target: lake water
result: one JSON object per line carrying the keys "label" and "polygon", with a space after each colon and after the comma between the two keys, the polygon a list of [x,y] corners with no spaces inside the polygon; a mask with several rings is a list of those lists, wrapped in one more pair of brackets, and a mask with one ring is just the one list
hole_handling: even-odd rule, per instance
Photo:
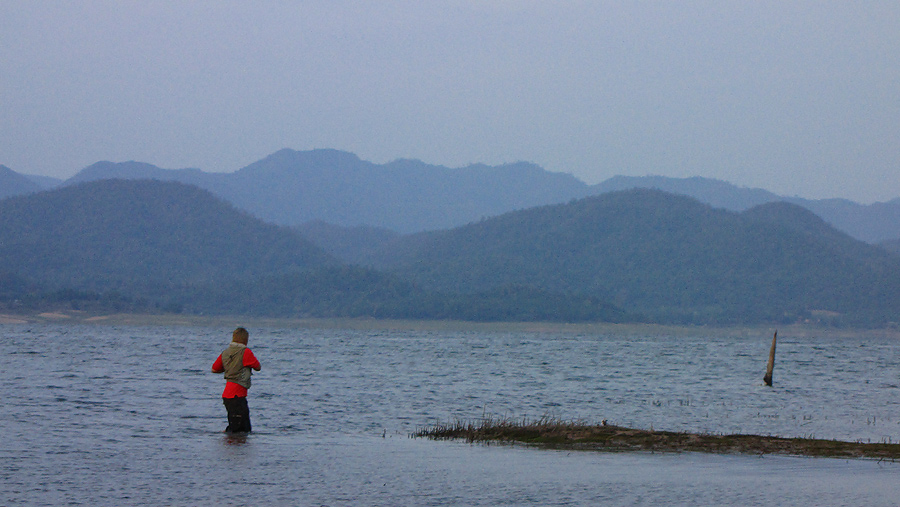
{"label": "lake water", "polygon": [[897,505],[900,501],[900,463],[858,460],[663,453],[611,453],[554,451],[505,445],[474,445],[409,438],[408,434],[425,425],[492,416],[533,419],[546,416],[647,428],[720,433],[748,433],[871,441],[900,441],[900,348],[896,341],[882,338],[779,337],[774,389],[761,383],[770,342],[769,336],[733,336],[699,332],[694,336],[540,332],[376,331],[365,330],[251,328],[250,346],[264,367],[254,377],[249,399],[254,432],[245,438],[224,436],[225,412],[220,396],[224,381],[208,369],[229,340],[231,328],[19,324],[0,325],[8,361],[0,382],[6,401],[0,420],[5,437],[0,452],[0,505],[663,505]]}

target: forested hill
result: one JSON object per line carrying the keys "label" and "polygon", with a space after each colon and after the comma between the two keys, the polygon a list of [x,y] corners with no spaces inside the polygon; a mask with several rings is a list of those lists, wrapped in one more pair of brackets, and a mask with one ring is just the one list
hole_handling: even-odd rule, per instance
{"label": "forested hill", "polygon": [[102,180],[0,201],[0,313],[56,310],[177,312],[288,317],[364,317],[493,320],[616,321],[629,319],[628,313],[596,298],[548,292],[535,287],[511,287],[465,295],[428,292],[398,277],[363,268],[343,266],[290,229],[261,222],[199,188],[178,183],[143,180]]}
{"label": "forested hill", "polygon": [[[123,304],[128,311],[179,309],[194,313],[223,313],[295,317],[322,316],[488,320],[625,321],[708,324],[797,322],[809,320],[844,325],[885,325],[896,321],[900,306],[900,256],[850,238],[801,207],[775,202],[740,213],[714,208],[687,197],[651,190],[623,191],[509,213],[455,229],[401,236],[385,231],[365,230],[360,242],[342,240],[338,250],[355,250],[368,267],[344,266],[293,230],[265,223],[198,188],[180,183],[143,180],[102,180],[0,200],[0,309],[36,308],[79,302],[94,296]],[[342,236],[328,225],[306,228],[320,239]],[[107,312],[111,304],[100,301],[97,308]]]}
{"label": "forested hill", "polygon": [[334,264],[333,259],[299,235],[285,228],[267,224],[198,188],[174,182],[106,180],[0,200],[0,271],[48,287],[137,292],[154,287],[174,287],[242,277],[255,277]]}
{"label": "forested hill", "polygon": [[756,188],[742,188],[723,181],[700,177],[676,178],[657,176],[632,177],[627,176],[616,176],[593,187],[591,195],[635,188],[650,188],[692,197],[704,203],[734,211],[744,211],[752,207],[772,202],[786,202],[798,205],[811,211],[836,228],[864,241],[875,243],[900,238],[900,198],[866,205],[844,199],[807,199],[796,197],[780,196],[768,191]]}
{"label": "forested hill", "polygon": [[900,259],[882,249],[859,242],[835,230],[803,208],[783,203],[752,209],[742,214],[711,207],[690,198],[652,190],[630,190],[591,197],[568,204],[546,206],[507,214],[456,229],[412,235],[389,242],[379,255],[370,259],[371,263],[434,290],[475,291],[518,284],[536,286],[555,292],[591,294],[626,309],[639,311],[653,320],[703,323],[716,322],[790,321],[809,319],[842,319],[847,322],[896,320],[900,305]]}

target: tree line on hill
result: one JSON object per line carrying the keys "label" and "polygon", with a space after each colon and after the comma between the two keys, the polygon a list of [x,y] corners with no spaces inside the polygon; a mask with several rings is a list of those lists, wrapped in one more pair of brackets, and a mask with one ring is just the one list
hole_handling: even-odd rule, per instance
{"label": "tree line on hill", "polygon": [[[145,180],[104,180],[0,200],[0,309],[10,311],[62,307],[92,311],[135,311],[299,317],[343,317],[586,322],[644,322],[706,324],[767,323],[818,321],[836,325],[884,326],[896,322],[900,301],[900,256],[849,237],[799,206],[774,202],[740,213],[714,208],[690,198],[652,190],[622,191],[508,213],[457,228],[406,235],[352,228],[363,239],[342,241],[342,250],[356,259],[351,265],[322,250],[297,230],[265,223],[202,189],[180,183]],[[319,235],[337,237],[336,229],[319,224]]]}

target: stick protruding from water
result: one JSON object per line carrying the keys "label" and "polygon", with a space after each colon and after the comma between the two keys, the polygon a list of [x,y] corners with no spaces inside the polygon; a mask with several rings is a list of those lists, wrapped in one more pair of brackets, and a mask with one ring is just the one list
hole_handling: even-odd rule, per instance
{"label": "stick protruding from water", "polygon": [[767,386],[773,386],[773,373],[774,367],[776,346],[777,334],[777,329],[774,334],[770,351],[769,356],[766,373],[764,377],[764,381]]}

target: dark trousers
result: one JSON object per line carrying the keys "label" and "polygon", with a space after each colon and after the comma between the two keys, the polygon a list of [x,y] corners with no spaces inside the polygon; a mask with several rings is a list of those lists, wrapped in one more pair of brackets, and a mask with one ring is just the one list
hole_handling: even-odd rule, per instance
{"label": "dark trousers", "polygon": [[235,397],[233,398],[223,398],[223,403],[226,407],[228,419],[228,426],[225,431],[228,433],[251,432],[251,425],[249,413],[249,408],[246,397]]}

